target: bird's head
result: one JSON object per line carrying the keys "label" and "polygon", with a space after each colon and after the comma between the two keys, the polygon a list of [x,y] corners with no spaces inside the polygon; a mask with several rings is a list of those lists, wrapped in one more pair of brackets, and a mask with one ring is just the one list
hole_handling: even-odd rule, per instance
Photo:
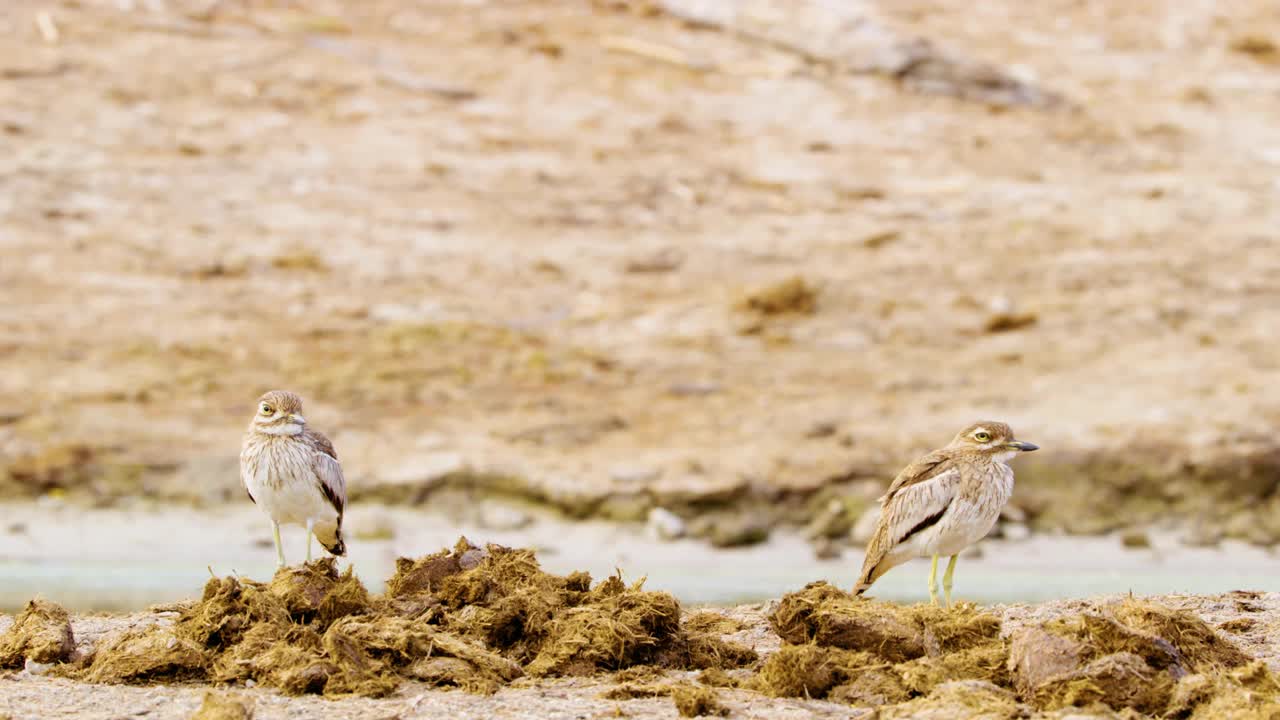
{"label": "bird's head", "polygon": [[976,453],[990,457],[1001,462],[1006,462],[1022,452],[1030,452],[1038,449],[1037,445],[1015,439],[1012,429],[1006,423],[991,421],[980,421],[970,425],[956,435],[950,445],[954,449]]}
{"label": "bird's head", "polygon": [[305,427],[306,421],[302,414],[302,399],[290,391],[274,390],[264,394],[258,399],[254,417],[251,426],[252,431],[276,435],[296,435],[302,433]]}

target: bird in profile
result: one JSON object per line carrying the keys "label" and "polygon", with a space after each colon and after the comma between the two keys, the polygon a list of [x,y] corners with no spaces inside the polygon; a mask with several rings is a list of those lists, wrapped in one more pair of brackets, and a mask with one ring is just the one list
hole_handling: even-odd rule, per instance
{"label": "bird in profile", "polygon": [[347,553],[341,530],[346,501],[345,479],[333,445],[324,435],[309,428],[303,415],[301,398],[292,392],[276,390],[261,395],[244,438],[240,458],[241,480],[251,500],[267,514],[272,523],[279,568],[286,565],[280,535],[280,524],[298,524],[307,528],[307,561],[311,561],[311,539],[313,535],[328,552],[341,557]]}
{"label": "bird in profile", "polygon": [[1013,492],[1014,474],[1008,462],[1020,453],[1037,450],[1039,446],[1016,439],[1010,427],[1002,422],[984,421],[967,426],[945,447],[925,455],[902,470],[881,499],[881,516],[867,548],[862,570],[853,593],[861,594],[890,569],[916,557],[932,556],[928,588],[932,604],[937,605],[937,569],[939,555],[951,556],[943,580],[946,603],[950,608],[953,576],[959,552],[986,536]]}

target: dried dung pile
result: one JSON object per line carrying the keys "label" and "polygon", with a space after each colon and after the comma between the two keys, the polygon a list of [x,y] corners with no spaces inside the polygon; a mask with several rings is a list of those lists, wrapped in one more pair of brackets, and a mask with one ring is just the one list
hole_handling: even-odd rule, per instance
{"label": "dried dung pile", "polygon": [[713,716],[724,717],[729,715],[729,709],[721,704],[716,692],[707,687],[687,686],[680,686],[672,690],[672,698],[678,713],[683,717],[694,717]]}
{"label": "dried dung pile", "polygon": [[542,571],[532,551],[491,545],[481,549],[462,539],[455,548],[415,560],[401,559],[384,597],[371,596],[350,570],[339,575],[332,557],[278,572],[269,584],[231,577],[210,579],[200,600],[184,608],[173,623],[135,628],[105,639],[91,655],[60,669],[61,674],[103,683],[155,683],[185,680],[231,683],[250,681],[292,694],[385,696],[406,679],[488,693],[522,676],[586,675],[647,664],[676,669],[732,669],[755,662],[754,650],[721,639],[725,627],[698,613],[682,625],[680,604],[667,593],[645,591],[642,582],[627,585],[616,575],[594,585],[586,573],[557,576]]}
{"label": "dried dung pile", "polygon": [[[1107,707],[1116,710],[1128,708],[1150,715],[1164,714],[1172,704],[1180,705],[1185,715],[1222,695],[1231,696],[1246,687],[1233,671],[1250,663],[1250,657],[1194,615],[1138,600],[1128,600],[1105,607],[1099,614],[1083,614],[1020,630],[1011,640],[1009,664],[1014,687],[1022,699],[1042,709]],[[1183,681],[1192,676],[1213,680],[1207,684],[1191,681],[1201,691],[1193,692]],[[1263,668],[1257,686],[1263,689],[1275,681]],[[1280,693],[1272,693],[1272,700],[1280,699]],[[1184,696],[1174,704],[1175,694]],[[1253,693],[1265,698],[1266,692]]]}
{"label": "dried dung pile", "polygon": [[[399,564],[384,596],[371,596],[350,571],[339,575],[331,558],[279,571],[269,584],[231,577],[210,579],[200,599],[184,606],[172,622],[162,619],[108,636],[87,656],[75,657],[68,613],[53,604],[34,600],[0,638],[0,668],[16,668],[28,663],[61,663],[52,672],[93,682],[146,684],[185,681],[236,685],[250,681],[291,694],[385,696],[408,680],[487,694],[520,678],[614,674],[606,698],[669,697],[683,716],[721,716],[720,688],[752,690],[774,697],[808,697],[876,709],[880,718],[1027,717],[1039,712],[1161,717],[1176,720],[1224,718],[1280,720],[1280,682],[1271,671],[1193,614],[1133,598],[1005,632],[1000,619],[969,604],[948,610],[922,605],[902,606],[861,598],[819,581],[782,598],[767,618],[784,645],[760,663],[754,650],[725,639],[745,626],[713,610],[684,614],[674,597],[613,576],[596,583],[586,574],[553,575],[542,570],[532,550],[474,546],[462,539],[454,548]],[[205,714],[252,712],[214,698],[206,702]],[[695,680],[671,677],[669,670],[699,671]]]}
{"label": "dried dung pile", "polygon": [[75,648],[70,618],[66,610],[53,603],[37,599],[31,600],[0,639],[0,669],[23,667],[28,660],[39,663],[55,663],[68,661]]}
{"label": "dried dung pile", "polygon": [[199,709],[191,716],[190,720],[253,720],[254,714],[252,705],[245,701],[231,696],[206,693]]}
{"label": "dried dung pile", "polygon": [[985,717],[1020,717],[1034,710],[1077,708],[1100,711],[1132,711],[1151,716],[1280,718],[1280,689],[1273,674],[1193,614],[1134,599],[1022,629],[1006,640],[999,619],[967,605],[949,611],[927,606],[897,606],[857,597],[824,583],[815,583],[783,598],[768,620],[787,644],[763,664],[751,685],[768,695],[823,698],[852,705],[882,707],[882,717],[968,716],[980,708]]}
{"label": "dried dung pile", "polygon": [[929,606],[901,606],[859,598],[821,581],[783,597],[769,619],[774,630],[789,644],[765,662],[756,679],[756,687],[769,695],[825,697],[855,705],[876,706],[895,703],[930,693],[937,685],[960,680],[980,680],[1001,685],[1008,685],[1006,642],[1000,637],[1000,619],[965,605],[949,611]]}

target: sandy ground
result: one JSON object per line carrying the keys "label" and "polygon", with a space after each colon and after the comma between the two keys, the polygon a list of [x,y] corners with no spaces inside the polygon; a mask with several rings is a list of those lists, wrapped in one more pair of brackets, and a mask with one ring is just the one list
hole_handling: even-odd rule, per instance
{"label": "sandy ground", "polygon": [[[489,698],[458,692],[407,689],[410,696],[379,700],[352,699],[336,701],[313,698],[286,698],[267,692],[235,691],[236,696],[251,699],[257,719],[332,717],[336,715],[355,720],[387,720],[391,718],[489,718],[572,720],[615,717],[658,718],[679,717],[668,697],[617,701],[598,698],[610,685],[596,681],[560,681],[525,689],[506,689]],[[0,679],[0,711],[9,712],[15,720],[48,717],[80,717],[105,720],[123,717],[187,718],[199,707],[206,690],[201,688],[162,688],[96,687],[48,678]],[[735,717],[799,719],[818,717],[858,717],[871,713],[824,701],[751,698],[747,693],[731,691],[722,700]]]}
{"label": "sandy ground", "polygon": [[[969,420],[994,415],[1045,448],[1018,501],[1053,526],[1089,533],[1166,515],[1208,521],[1208,533],[1274,543],[1280,372],[1272,345],[1280,314],[1275,245],[1280,139],[1273,4],[1159,2],[1139,10],[1111,3],[921,2],[854,4],[823,26],[832,4],[804,3],[810,47],[798,48],[626,2],[301,2],[79,0],[8,4],[0,14],[0,220],[0,458],[13,493],[72,492],[104,504],[141,494],[207,504],[239,499],[234,457],[255,396],[280,385],[304,394],[311,423],[334,436],[354,492],[419,500],[448,478],[518,491],[579,514],[636,515],[654,504],[725,503],[863,478],[878,488],[915,453],[940,445]],[[931,56],[891,78],[877,54],[922,39],[989,72],[955,80],[952,65]],[[1011,77],[1061,103],[998,106],[962,95]],[[798,275],[813,293],[770,308],[746,297]],[[850,14],[883,31],[837,58]],[[1052,508],[1071,498],[1118,511],[1101,520]],[[640,499],[622,507],[597,504],[607,497]]]}
{"label": "sandy ground", "polygon": [[[256,718],[350,717],[360,720],[398,718],[595,718],[612,717],[657,718],[678,717],[670,698],[655,698],[618,701],[603,699],[599,695],[617,684],[606,679],[524,680],[489,697],[427,688],[409,682],[390,698],[329,700],[314,698],[287,698],[271,690],[234,688],[228,692],[253,704]],[[208,688],[191,686],[141,687],[103,686],[13,672],[0,675],[0,711],[17,720],[52,717],[111,718],[186,718],[198,708]],[[1169,595],[1146,598],[1169,607],[1189,610],[1216,628],[1228,621],[1237,621],[1224,634],[1250,655],[1265,660],[1272,670],[1280,671],[1280,593],[1237,592],[1218,595]],[[721,699],[736,718],[874,717],[874,711],[824,701],[768,698],[749,691],[721,690]],[[1093,609],[1128,596],[1109,596],[1085,600],[993,606],[989,608],[1003,620],[1003,633],[1009,636],[1025,625]],[[725,608],[721,612],[748,625],[728,638],[753,646],[764,657],[778,649],[780,642],[764,618],[772,603]],[[80,651],[88,650],[106,633],[144,623],[165,622],[173,613],[145,613],[122,617],[79,616],[73,623]],[[692,680],[696,673],[668,673],[667,680]],[[10,618],[0,617],[0,632],[8,626]],[[1068,712],[1037,717],[1065,717]]]}

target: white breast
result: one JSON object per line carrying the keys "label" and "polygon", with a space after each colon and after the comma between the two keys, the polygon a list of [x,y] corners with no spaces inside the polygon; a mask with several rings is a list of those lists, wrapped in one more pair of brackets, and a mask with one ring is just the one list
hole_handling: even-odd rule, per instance
{"label": "white breast", "polygon": [[337,512],[319,488],[312,466],[312,450],[303,443],[284,437],[247,440],[241,456],[241,473],[246,487],[260,508],[277,523],[305,525],[309,519],[324,525],[336,522]]}

